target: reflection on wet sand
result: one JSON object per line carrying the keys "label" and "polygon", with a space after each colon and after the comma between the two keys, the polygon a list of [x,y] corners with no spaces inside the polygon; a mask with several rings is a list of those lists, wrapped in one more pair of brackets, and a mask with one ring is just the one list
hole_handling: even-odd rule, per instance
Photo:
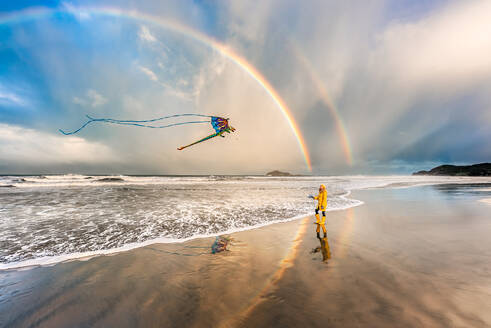
{"label": "reflection on wet sand", "polygon": [[[238,325],[241,318],[247,318],[249,311],[269,296],[287,268],[291,267],[306,229],[302,221],[295,221],[260,229],[233,234],[233,243],[220,237],[195,240],[182,244],[158,244],[111,256],[100,256],[84,262],[77,261],[25,271],[0,271],[0,327],[70,327],[74,326],[123,327],[199,327]],[[216,245],[215,255],[210,249],[210,245]],[[221,251],[226,246],[227,251]]]}
{"label": "reflection on wet sand", "polygon": [[237,325],[240,322],[244,322],[256,307],[263,302],[268,300],[269,296],[278,283],[283,277],[286,270],[292,266],[297,255],[300,244],[307,229],[309,219],[305,218],[302,222],[297,231],[297,233],[293,241],[287,254],[280,262],[279,268],[274,273],[257,295],[249,302],[247,307],[231,320],[223,323],[221,327],[228,327]]}
{"label": "reflection on wet sand", "polygon": [[[309,256],[298,256],[293,266],[287,270],[268,299],[257,306],[241,327],[471,327],[491,327],[491,315],[487,309],[491,301],[491,265],[489,211],[487,206],[477,206],[466,199],[450,202],[431,187],[400,190],[388,190],[356,192],[353,196],[365,201],[365,205],[346,211],[330,212],[329,217],[329,240],[334,253],[327,266],[316,265]],[[312,244],[313,236],[306,235],[302,249]]]}
{"label": "reflection on wet sand", "polygon": [[[491,327],[491,314],[488,307],[491,302],[491,242],[490,207],[474,200],[448,201],[448,194],[432,188],[414,188],[405,190],[374,190],[357,192],[352,196],[365,201],[365,205],[346,211],[329,212],[329,238],[311,233],[313,217],[233,234],[233,243],[211,237],[180,244],[158,244],[109,257],[97,257],[84,262],[77,261],[28,271],[0,271],[0,326],[13,327],[317,327]],[[330,259],[327,266],[320,261],[320,254],[309,254],[315,244],[325,260]],[[213,253],[209,246],[215,243],[218,247],[227,244],[226,251]]]}
{"label": "reflection on wet sand", "polygon": [[338,232],[338,237],[336,241],[336,248],[335,246],[336,253],[336,257],[343,258],[345,257],[348,250],[350,246],[350,241],[352,237],[354,222],[354,209],[350,208],[344,211],[345,215],[340,228]]}
{"label": "reflection on wet sand", "polygon": [[322,238],[318,232],[316,236],[320,243],[320,246],[317,247],[312,250],[312,254],[313,253],[321,252],[323,258],[323,262],[327,262],[327,260],[331,258],[331,254],[329,245],[326,233]]}

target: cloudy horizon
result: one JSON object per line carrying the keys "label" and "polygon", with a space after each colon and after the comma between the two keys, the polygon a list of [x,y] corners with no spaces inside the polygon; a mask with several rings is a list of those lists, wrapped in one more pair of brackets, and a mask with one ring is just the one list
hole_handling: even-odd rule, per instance
{"label": "cloudy horizon", "polygon": [[[313,1],[218,2],[195,1],[59,1],[20,1],[0,7],[0,174],[37,174],[74,173],[97,174],[261,174],[276,169],[302,174],[405,174],[443,164],[470,164],[491,161],[491,60],[491,2],[482,0],[460,1],[381,1],[361,2]],[[212,133],[211,125],[193,125],[163,129],[150,129],[94,123],[74,136],[63,136],[57,129],[73,131],[86,121],[86,116],[141,120],[180,113],[195,113],[228,117],[238,132],[180,151],[175,149]],[[266,86],[238,63],[209,43],[215,41],[247,61],[267,82]],[[268,84],[279,95],[297,126],[300,139],[268,89]],[[301,137],[305,140],[306,149],[301,149]]]}

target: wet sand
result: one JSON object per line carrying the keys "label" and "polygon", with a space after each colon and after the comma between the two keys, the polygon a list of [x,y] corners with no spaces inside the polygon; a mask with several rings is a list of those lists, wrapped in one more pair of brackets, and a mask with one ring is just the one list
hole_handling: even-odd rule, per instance
{"label": "wet sand", "polygon": [[0,271],[0,327],[299,327],[491,327],[491,237],[491,207],[473,198],[456,197],[443,188],[417,187],[418,188],[356,191],[350,196],[366,203],[356,208],[328,213],[328,239],[333,257],[325,263],[321,252],[311,253],[312,249],[321,245],[316,237],[313,217],[232,234],[233,240],[228,251],[213,255],[209,251],[214,238],[199,239],[181,244],[157,244],[127,252],[22,271]]}
{"label": "wet sand", "polygon": [[491,205],[491,198],[484,198],[486,199],[482,199],[478,200],[480,201],[487,204]]}

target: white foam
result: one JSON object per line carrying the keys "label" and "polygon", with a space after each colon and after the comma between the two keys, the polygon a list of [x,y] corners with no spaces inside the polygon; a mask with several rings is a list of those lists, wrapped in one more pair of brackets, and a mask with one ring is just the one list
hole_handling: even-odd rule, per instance
{"label": "white foam", "polygon": [[[256,229],[274,224],[284,223],[300,219],[312,214],[307,213],[286,219],[278,220],[262,223],[247,227],[229,229],[218,233],[206,234],[199,234],[191,237],[179,239],[175,238],[156,238],[142,242],[136,243],[131,243],[121,247],[111,249],[83,252],[78,252],[53,256],[48,256],[22,261],[0,264],[0,270],[25,269],[30,269],[42,266],[50,266],[55,264],[74,260],[85,261],[98,256],[108,255],[127,251],[159,243],[183,243],[192,240],[212,237]],[[328,209],[327,211],[333,211],[342,210],[355,207],[365,203],[361,201],[357,201],[355,205]]]}
{"label": "white foam", "polygon": [[[351,185],[348,189],[353,190],[357,189],[378,188],[397,183],[407,183],[411,186],[437,184],[450,183],[471,183],[475,181],[480,183],[485,182],[491,183],[491,178],[483,177],[456,177],[434,176],[366,176],[362,175],[348,176],[307,176],[285,177],[267,177],[258,176],[236,177],[231,176],[224,179],[213,176],[191,177],[175,177],[159,176],[155,177],[137,176],[112,175],[104,176],[89,176],[74,174],[69,174],[65,175],[27,176],[18,177],[14,176],[2,177],[2,184],[12,184],[20,188],[59,187],[81,187],[92,186],[94,187],[112,185],[112,186],[129,185],[161,185],[174,184],[178,183],[183,185],[196,184],[235,184],[243,182],[244,180],[257,181],[280,181],[301,182],[328,181],[342,180],[349,181]],[[116,181],[106,182],[96,181],[105,178],[120,178],[124,181]],[[26,181],[17,181],[22,178]]]}
{"label": "white foam", "polygon": [[[382,176],[368,177],[363,176],[337,177],[226,177],[152,177],[98,176],[87,181],[83,175],[64,175],[66,176],[24,177],[26,181],[15,183],[21,188],[32,185],[23,191],[23,197],[13,196],[0,199],[0,237],[13,245],[11,254],[5,249],[4,263],[0,263],[0,270],[37,266],[50,265],[69,260],[90,258],[96,256],[112,254],[156,243],[174,243],[252,229],[280,222],[287,222],[312,213],[315,203],[308,200],[307,195],[315,191],[320,183],[327,184],[329,195],[329,211],[341,210],[361,205],[361,201],[348,198],[352,190],[387,187],[392,188],[405,188],[420,185],[451,183],[491,183],[491,178]],[[92,183],[93,179],[120,177],[125,181]],[[3,177],[3,181],[11,181],[19,177]],[[39,186],[49,188],[40,193],[36,191]],[[71,189],[72,185],[80,188]]]}

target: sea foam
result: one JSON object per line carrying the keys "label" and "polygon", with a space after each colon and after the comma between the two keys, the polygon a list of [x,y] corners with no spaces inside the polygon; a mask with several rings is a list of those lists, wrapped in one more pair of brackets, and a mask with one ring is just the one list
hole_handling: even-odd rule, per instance
{"label": "sea foam", "polygon": [[275,223],[293,220],[312,213],[316,205],[307,196],[316,192],[320,183],[326,184],[328,192],[328,211],[339,210],[361,205],[361,201],[348,197],[352,190],[390,186],[399,188],[415,185],[442,183],[466,183],[471,180],[462,178],[402,177],[398,176],[388,177],[297,177],[281,178],[216,176],[206,177],[151,177],[59,175],[52,176],[1,177],[0,184],[11,184],[16,188],[0,188],[0,270],[22,267],[52,264],[76,258],[82,258],[119,252],[155,243],[173,243],[260,227]]}

